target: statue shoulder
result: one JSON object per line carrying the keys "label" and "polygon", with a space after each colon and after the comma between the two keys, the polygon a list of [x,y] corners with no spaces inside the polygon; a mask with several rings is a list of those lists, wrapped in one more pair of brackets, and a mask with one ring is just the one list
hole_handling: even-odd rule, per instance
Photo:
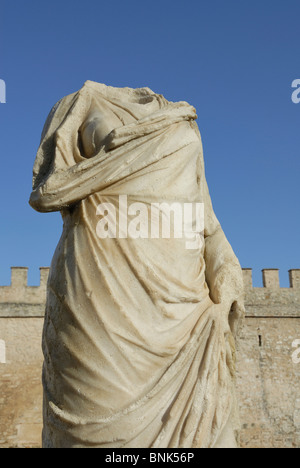
{"label": "statue shoulder", "polygon": [[51,133],[56,130],[62,121],[63,121],[64,117],[72,104],[72,102],[78,93],[78,92],[71,94],[66,96],[62,98],[53,106],[48,115],[44,125],[41,137],[41,142],[46,136],[48,132],[52,129]]}

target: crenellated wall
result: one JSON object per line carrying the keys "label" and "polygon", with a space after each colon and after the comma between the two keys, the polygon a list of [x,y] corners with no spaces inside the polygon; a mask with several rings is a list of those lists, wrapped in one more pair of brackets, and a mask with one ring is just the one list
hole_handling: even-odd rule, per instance
{"label": "crenellated wall", "polygon": [[[300,270],[289,270],[290,288],[280,288],[279,271],[274,269],[263,269],[263,287],[259,288],[253,287],[251,269],[244,269],[246,316],[245,324],[238,341],[237,383],[242,427],[241,440],[242,447],[251,448],[300,447],[300,364],[295,364],[292,359],[293,343],[300,338]],[[40,446],[42,422],[42,398],[41,375],[42,362],[41,339],[46,296],[46,288],[49,268],[40,268],[40,285],[35,287],[28,285],[27,279],[28,269],[23,267],[12,267],[10,286],[0,286],[0,448],[17,446],[22,447]]]}
{"label": "crenellated wall", "polygon": [[251,269],[244,269],[246,316],[244,327],[238,341],[238,388],[242,429],[241,438],[243,447],[256,448],[300,448],[300,363],[293,362],[294,344],[296,339],[300,339],[300,269],[289,270],[290,288],[280,288],[279,271],[274,269],[266,269],[262,271],[263,281],[263,288],[253,288]]}
{"label": "crenellated wall", "polygon": [[263,288],[253,288],[252,277],[252,269],[243,269],[245,290],[245,305],[246,303],[247,316],[260,317],[300,317],[300,269],[294,269],[289,271],[290,288],[280,288],[279,270],[275,269],[266,269],[262,270],[263,284]]}
{"label": "crenellated wall", "polygon": [[40,268],[40,286],[28,286],[28,268],[24,267],[11,267],[11,282],[10,286],[0,286],[0,317],[11,316],[15,316],[40,317],[44,315],[44,309],[46,297],[46,291],[49,268],[43,267]]}
{"label": "crenellated wall", "polygon": [[[293,317],[300,317],[300,269],[294,269],[289,271],[290,288],[280,288],[279,269],[262,269],[263,288],[253,287],[252,276],[252,269],[243,269],[245,292],[245,301],[247,308],[247,316],[253,316],[262,317],[267,316],[274,317],[278,316]],[[11,267],[11,282],[10,286],[0,286],[0,317],[11,316],[23,316],[40,317],[44,315],[44,306],[46,298],[46,291],[49,267],[40,267],[40,286],[28,286],[28,268],[24,267]]]}
{"label": "crenellated wall", "polygon": [[49,268],[40,268],[40,285],[35,287],[29,286],[27,280],[28,268],[15,267],[11,268],[11,286],[0,286],[0,448],[13,447],[39,447],[41,443],[42,415],[42,395],[41,374],[43,357],[41,347],[41,341],[46,295],[46,288]]}

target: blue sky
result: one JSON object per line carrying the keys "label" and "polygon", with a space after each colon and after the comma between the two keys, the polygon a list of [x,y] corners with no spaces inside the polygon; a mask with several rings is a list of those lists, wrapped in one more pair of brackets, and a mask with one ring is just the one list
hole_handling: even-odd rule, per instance
{"label": "blue sky", "polygon": [[60,214],[40,214],[33,211],[28,204],[31,187],[32,168],[43,124],[52,105],[62,97],[79,89],[87,79],[114,86],[149,87],[172,101],[185,100],[197,107],[199,127],[203,138],[207,177],[215,211],[243,267],[253,267],[255,285],[261,286],[261,268],[277,268],[281,269],[281,285],[288,286],[288,269],[300,268],[299,235],[300,106],[292,103],[292,81],[300,77],[299,33],[300,29],[300,2],[292,0],[159,0],[145,1],[57,0],[0,0],[0,79],[5,80],[7,88],[7,104],[0,104],[0,140],[1,162],[0,184],[1,204],[0,253],[0,285],[10,284],[10,266],[29,266],[29,283],[39,284],[39,266],[48,266],[61,233],[62,224]]}

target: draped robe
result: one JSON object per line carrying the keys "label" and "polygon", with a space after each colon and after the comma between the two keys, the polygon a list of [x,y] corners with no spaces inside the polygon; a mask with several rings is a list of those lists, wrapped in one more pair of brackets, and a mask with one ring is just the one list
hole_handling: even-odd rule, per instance
{"label": "draped robe", "polygon": [[[64,98],[53,108],[46,122],[34,168],[33,190],[30,203],[38,212],[60,211],[63,218],[63,232],[52,261],[49,277],[43,339],[44,364],[43,368],[44,416],[43,447],[86,447],[211,448],[230,444],[235,447],[236,407],[234,387],[234,343],[222,301],[225,293],[234,302],[242,293],[242,275],[239,263],[222,230],[213,210],[205,178],[201,139],[195,120],[197,116],[194,109],[185,102],[172,103],[148,89],[113,88],[87,81],[80,91]],[[202,245],[192,250],[187,249],[185,238],[112,238],[100,239],[97,235],[97,207],[102,203],[111,203],[119,216],[119,195],[127,195],[128,203],[141,202],[149,207],[154,202],[204,203],[205,219]],[[113,113],[120,119],[120,126],[111,132],[107,140],[94,157],[86,159],[80,143],[80,130],[92,107]]]}

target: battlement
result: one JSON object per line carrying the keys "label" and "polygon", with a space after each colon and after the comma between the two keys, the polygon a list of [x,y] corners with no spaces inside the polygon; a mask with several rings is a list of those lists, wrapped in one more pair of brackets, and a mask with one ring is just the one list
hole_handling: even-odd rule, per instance
{"label": "battlement", "polygon": [[46,297],[47,283],[49,272],[49,267],[40,267],[40,286],[28,286],[28,267],[11,267],[11,282],[10,286],[0,286],[0,317],[13,317],[20,316],[24,317],[33,316],[43,316],[44,312]]}
{"label": "battlement", "polygon": [[272,317],[291,318],[300,318],[300,269],[293,269],[289,271],[290,288],[280,288],[279,269],[266,269],[262,270],[263,284],[262,288],[253,287],[252,274],[252,269],[243,269],[245,292],[245,302],[248,317],[260,317],[268,318]]}
{"label": "battlement", "polygon": [[[264,269],[262,271],[263,283],[263,287],[269,289],[276,289],[280,288],[279,269]],[[293,269],[289,270],[289,274],[290,288],[295,289],[300,289],[300,269]],[[252,269],[248,268],[244,268],[243,271],[245,290],[254,289],[258,288],[253,288],[252,273]],[[285,287],[280,289],[286,289]]]}
{"label": "battlement", "polygon": [[[289,271],[290,288],[280,288],[279,269],[262,269],[263,287],[253,287],[252,274],[252,269],[246,268],[243,271],[245,290],[245,300],[247,315],[249,317],[263,317],[300,318],[300,269],[293,269]],[[11,267],[11,282],[10,286],[0,286],[0,317],[14,317],[43,316],[44,312],[46,297],[47,281],[49,273],[49,267],[44,267],[40,268],[40,286],[28,286],[28,267]]]}

